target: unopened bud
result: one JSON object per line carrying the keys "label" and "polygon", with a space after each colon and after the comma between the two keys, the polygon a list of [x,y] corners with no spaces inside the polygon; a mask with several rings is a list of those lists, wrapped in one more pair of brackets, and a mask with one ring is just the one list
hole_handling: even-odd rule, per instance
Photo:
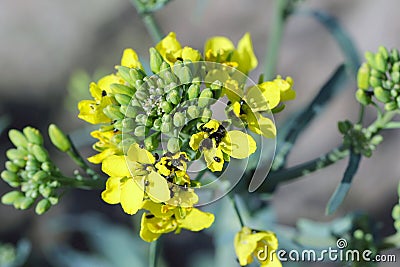
{"label": "unopened bud", "polygon": [[182,85],[183,84],[187,84],[191,82],[193,77],[192,73],[189,67],[188,66],[184,66],[178,69],[177,75]]}
{"label": "unopened bud", "polygon": [[383,73],[385,72],[387,67],[387,63],[383,57],[380,53],[377,53],[375,56],[375,63],[377,70],[378,70]]}
{"label": "unopened bud", "polygon": [[171,153],[175,153],[179,151],[180,147],[180,142],[178,138],[173,137],[168,140],[167,148],[169,152],[170,151]]}
{"label": "unopened bud", "polygon": [[200,97],[198,102],[198,106],[203,108],[204,107],[208,106],[211,102],[213,97],[213,94],[211,90],[212,89],[206,88],[201,92]]}
{"label": "unopened bud", "polygon": [[149,50],[150,54],[150,67],[153,73],[157,73],[160,72],[161,66],[161,65],[164,61],[161,55],[155,48],[151,47]]}
{"label": "unopened bud", "polygon": [[369,87],[369,72],[370,72],[368,64],[364,63],[363,63],[361,67],[359,68],[357,76],[357,80],[358,88],[363,89],[368,89]]}
{"label": "unopened bud", "polygon": [[389,102],[391,100],[391,96],[390,91],[386,90],[381,87],[376,87],[374,90],[374,94],[375,96],[380,102],[385,103]]}
{"label": "unopened bud", "polygon": [[51,205],[50,201],[47,199],[43,199],[41,200],[40,200],[36,206],[35,211],[38,215],[40,215],[46,212],[50,209]]}
{"label": "unopened bud", "polygon": [[189,119],[195,119],[199,117],[200,113],[200,111],[198,107],[194,106],[189,106],[187,110],[187,114],[189,117]]}
{"label": "unopened bud", "polygon": [[180,127],[184,125],[185,123],[185,118],[184,114],[180,112],[176,112],[174,115],[173,120],[173,122],[176,127]]}
{"label": "unopened bud", "polygon": [[163,112],[168,113],[170,113],[172,111],[173,107],[168,101],[164,101],[161,103],[161,107],[163,111]]}
{"label": "unopened bud", "polygon": [[384,107],[386,111],[392,111],[397,109],[398,107],[397,103],[395,102],[388,102],[390,103],[386,103]]}
{"label": "unopened bud", "polygon": [[21,147],[26,148],[28,143],[27,139],[23,133],[17,130],[13,129],[11,130],[10,130],[8,134],[9,136],[10,141],[14,144],[15,147]]}
{"label": "unopened bud", "polygon": [[7,158],[11,160],[21,159],[24,160],[28,156],[28,152],[26,150],[18,149],[9,149],[6,153]]}
{"label": "unopened bud", "polygon": [[369,78],[369,82],[371,86],[375,88],[376,87],[382,86],[382,84],[381,80],[373,76],[372,76]]}
{"label": "unopened bud", "polygon": [[103,113],[109,118],[112,120],[119,120],[123,118],[124,118],[124,114],[121,113],[119,109],[120,107],[116,105],[109,105],[103,109]]}
{"label": "unopened bud", "polygon": [[42,162],[47,162],[49,158],[48,156],[48,152],[41,146],[37,145],[34,145],[33,148],[33,154],[38,161],[44,163]]}
{"label": "unopened bud", "polygon": [[24,195],[22,192],[18,191],[12,191],[3,195],[1,199],[1,202],[6,205],[11,205],[18,199],[25,196]]}
{"label": "unopened bud", "polygon": [[356,95],[355,95],[358,102],[359,102],[363,105],[367,105],[371,103],[371,96],[366,93],[363,89],[359,89],[356,91]]}
{"label": "unopened bud", "polygon": [[176,105],[180,102],[181,98],[181,97],[177,89],[174,89],[170,91],[167,95],[166,99],[167,101],[172,103],[172,104]]}
{"label": "unopened bud", "polygon": [[28,126],[23,129],[23,132],[26,137],[28,141],[29,142],[34,144],[41,145],[43,144],[43,138],[40,132],[36,129],[32,127]]}
{"label": "unopened bud", "polygon": [[399,51],[396,49],[392,49],[390,53],[391,57],[394,62],[396,62],[400,60]]}
{"label": "unopened bud", "polygon": [[134,133],[137,137],[141,137],[145,136],[147,132],[147,128],[144,126],[138,126],[137,128],[136,126]]}
{"label": "unopened bud", "polygon": [[135,84],[135,80],[132,79],[130,75],[130,68],[123,66],[119,66],[117,67],[118,73],[118,75],[129,84],[132,86],[136,85]]}
{"label": "unopened bud", "polygon": [[48,133],[51,141],[55,147],[56,147],[61,151],[65,152],[71,149],[72,144],[71,143],[68,137],[63,133],[59,127],[54,124],[50,124],[49,128],[48,129]]}
{"label": "unopened bud", "polygon": [[114,94],[122,94],[130,96],[133,96],[134,92],[135,94],[135,89],[131,87],[124,85],[115,83],[110,85],[111,92]]}
{"label": "unopened bud", "polygon": [[131,96],[129,96],[125,94],[115,94],[114,96],[117,102],[121,105],[127,105],[129,104],[131,100]]}
{"label": "unopened bud", "polygon": [[189,100],[198,98],[200,93],[200,86],[197,84],[192,84],[189,88],[187,92],[188,96],[188,98]]}
{"label": "unopened bud", "polygon": [[130,78],[134,81],[134,85],[137,89],[138,88],[141,86],[141,82],[142,80],[146,75],[143,71],[143,70],[136,68],[131,68],[129,71]]}
{"label": "unopened bud", "polygon": [[152,151],[158,148],[159,144],[159,133],[155,133],[148,137],[144,140],[144,144],[147,150]]}
{"label": "unopened bud", "polygon": [[20,169],[19,166],[18,166],[12,162],[11,161],[7,161],[5,164],[6,169],[10,171],[15,173]]}

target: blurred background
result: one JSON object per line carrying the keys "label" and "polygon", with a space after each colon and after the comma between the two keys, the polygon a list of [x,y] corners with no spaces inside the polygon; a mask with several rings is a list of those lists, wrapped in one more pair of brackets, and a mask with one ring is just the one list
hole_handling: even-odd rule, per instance
{"label": "blurred background", "polygon": [[[77,118],[77,99],[88,92],[76,92],[72,89],[78,87],[79,82],[88,82],[114,70],[114,65],[118,64],[123,48],[133,47],[145,62],[148,58],[148,48],[153,44],[134,8],[127,0],[52,1],[48,0],[25,1],[1,0],[0,8],[0,117],[10,123],[0,137],[0,165],[4,166],[4,151],[11,147],[6,133],[9,128],[21,129],[29,124],[45,132],[50,122],[55,122],[67,132],[74,132],[88,125]],[[68,250],[63,243],[86,252],[90,242],[97,243],[104,239],[121,247],[122,251],[130,244],[138,246],[125,251],[143,257],[148,248],[131,229],[131,218],[123,214],[119,208],[110,206],[102,202],[99,191],[91,192],[75,190],[64,197],[61,203],[42,216],[36,216],[33,211],[17,211],[9,206],[0,205],[0,242],[16,242],[25,237],[31,241],[33,250],[27,266],[96,266],[92,265],[68,265]],[[265,60],[266,43],[271,20],[273,1],[259,0],[174,0],[154,15],[165,33],[175,31],[181,43],[202,50],[204,41],[212,36],[221,35],[229,37],[236,43],[245,32],[250,32],[259,64],[252,77],[257,79]],[[336,44],[324,28],[313,19],[303,16],[294,16],[289,19],[284,35],[278,63],[278,74],[293,77],[298,98],[287,105],[287,110],[275,118],[280,122],[308,103],[344,58]],[[385,140],[370,159],[363,160],[350,192],[336,216],[357,210],[364,210],[382,222],[385,233],[393,233],[391,209],[398,200],[396,189],[400,175],[399,154],[400,149],[399,132],[393,131],[384,133]],[[376,51],[379,45],[400,48],[400,23],[397,18],[400,2],[396,0],[338,0],[334,1],[306,0],[303,6],[321,9],[335,16],[350,35],[362,55],[365,50]],[[280,186],[272,201],[279,222],[291,226],[301,217],[327,222],[333,218],[324,215],[325,205],[341,178],[347,161],[342,162],[292,183]],[[357,85],[353,81],[310,126],[302,135],[289,159],[290,165],[313,159],[341,143],[341,137],[337,129],[337,121],[347,118],[354,121],[359,111],[353,95]],[[188,259],[199,251],[208,249],[214,245],[207,235],[193,243],[194,234],[186,233],[176,238],[172,235],[164,241],[169,245],[164,251],[170,266],[195,266]],[[70,173],[73,166],[60,152],[50,151],[62,169]],[[85,157],[93,154],[90,145],[80,148]],[[10,190],[6,183],[0,181],[0,195]],[[113,233],[118,232],[122,242],[112,241],[111,228]],[[92,239],[80,236],[79,231],[87,231]],[[48,251],[61,258],[58,262],[52,260]],[[78,216],[91,212],[97,213],[85,219]],[[50,222],[62,220],[61,226],[53,226]],[[93,230],[83,226],[91,221]],[[63,217],[66,213],[73,217]],[[387,264],[383,266],[399,266]]]}

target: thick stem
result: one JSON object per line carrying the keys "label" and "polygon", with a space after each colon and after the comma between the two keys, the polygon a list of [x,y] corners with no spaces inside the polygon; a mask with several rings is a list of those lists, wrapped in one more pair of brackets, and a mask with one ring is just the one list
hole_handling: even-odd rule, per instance
{"label": "thick stem", "polygon": [[273,15],[273,19],[269,33],[267,45],[266,55],[264,59],[264,64],[265,68],[264,73],[265,74],[264,79],[266,80],[270,80],[274,78],[276,73],[276,69],[279,53],[279,49],[281,45],[284,27],[286,19],[286,12],[285,14],[287,4],[287,0],[275,0],[275,6]]}
{"label": "thick stem", "polygon": [[75,178],[62,176],[57,176],[59,177],[52,177],[56,180],[59,181],[62,185],[66,187],[82,189],[87,190],[95,190],[104,189],[105,187],[104,180],[102,179],[93,180],[91,179],[85,179],[79,180]]}
{"label": "thick stem", "polygon": [[132,5],[134,6],[141,17],[142,20],[145,26],[147,31],[155,44],[159,42],[163,37],[164,35],[160,27],[156,21],[155,20],[152,14],[146,11],[142,3],[138,0],[131,0]]}
{"label": "thick stem", "polygon": [[158,240],[151,242],[149,248],[149,267],[155,267],[157,266],[158,252]]}

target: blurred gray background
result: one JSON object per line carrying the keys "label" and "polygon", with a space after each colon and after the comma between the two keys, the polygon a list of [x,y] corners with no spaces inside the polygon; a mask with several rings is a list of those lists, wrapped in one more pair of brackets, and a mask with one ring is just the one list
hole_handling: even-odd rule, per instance
{"label": "blurred gray background", "polygon": [[[113,66],[118,63],[123,49],[127,47],[133,47],[144,60],[148,60],[148,50],[152,42],[135,10],[127,0],[109,0],[63,1],[45,0],[27,1],[1,0],[0,8],[0,114],[9,114],[12,127],[19,128],[28,125],[33,125],[45,130],[50,122],[57,122],[64,130],[71,131],[86,124],[74,116],[78,113],[69,111],[63,105],[70,75],[79,67],[92,74],[100,66],[107,72],[113,71]],[[182,44],[202,49],[205,39],[215,35],[224,35],[237,42],[245,32],[251,32],[256,55],[259,59],[259,66],[253,73],[255,79],[262,70],[271,18],[273,1],[261,0],[174,0],[163,10],[156,13],[156,18],[165,33],[175,31]],[[287,110],[277,117],[277,121],[282,121],[308,102],[342,61],[343,57],[333,39],[320,24],[307,17],[294,16],[290,18],[285,31],[278,66],[278,74],[293,76],[298,99],[288,105]],[[371,158],[363,161],[349,194],[336,216],[355,210],[364,210],[385,223],[387,233],[392,232],[391,208],[397,201],[396,189],[400,174],[400,150],[399,133],[394,131],[384,133],[385,140]],[[400,22],[398,18],[400,2],[396,0],[335,0],[305,0],[304,6],[322,9],[337,17],[344,28],[349,32],[361,54],[367,50],[376,51],[379,45],[400,48]],[[333,218],[324,216],[325,205],[341,178],[346,162],[342,161],[336,165],[279,188],[273,200],[280,223],[292,225],[300,217],[327,221]],[[345,91],[332,102],[327,111],[317,118],[308,130],[304,132],[289,159],[290,165],[306,161],[326,152],[341,142],[341,137],[337,130],[337,121],[347,118],[353,120],[357,117],[358,109],[354,98],[355,84],[351,83]],[[21,231],[39,242],[46,242],[48,237],[41,235],[41,221],[62,214],[67,205],[59,205],[40,219],[30,212],[16,211],[12,208],[0,205],[0,237],[10,238],[7,233],[25,225],[30,226]],[[104,206],[97,192],[88,194],[87,200],[95,206],[118,217],[119,210]],[[4,133],[0,137],[2,152],[10,146]],[[0,182],[0,194],[9,190],[6,183]],[[74,198],[66,196],[66,202],[74,203]],[[84,151],[85,156],[92,153],[90,148]],[[0,162],[3,167],[4,158],[3,154]],[[68,162],[62,167],[68,170]],[[398,266],[387,264],[381,266]]]}

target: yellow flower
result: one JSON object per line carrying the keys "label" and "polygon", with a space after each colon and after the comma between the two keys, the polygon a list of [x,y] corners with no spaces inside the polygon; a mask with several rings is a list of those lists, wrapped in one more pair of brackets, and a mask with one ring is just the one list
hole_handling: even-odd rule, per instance
{"label": "yellow flower", "polygon": [[212,171],[221,171],[225,160],[229,161],[229,157],[240,159],[248,158],[256,149],[256,143],[253,138],[249,135],[237,130],[229,131],[226,130],[221,123],[216,120],[211,120],[201,127],[202,131],[191,136],[189,144],[194,151],[199,151],[204,153],[205,160],[209,169]]}
{"label": "yellow flower", "polygon": [[174,154],[170,153],[166,153],[155,165],[159,173],[166,177],[169,177],[170,181],[178,185],[186,186],[190,186],[190,178],[186,171],[187,169],[187,162],[190,160],[185,152],[179,152]]}
{"label": "yellow flower", "polygon": [[161,204],[148,201],[142,207],[150,212],[148,213],[144,213],[142,217],[140,235],[142,239],[148,242],[152,242],[158,239],[161,235],[175,231],[175,233],[179,233],[183,228],[191,231],[200,231],[211,226],[214,221],[214,214],[203,212],[196,208],[187,208],[179,207],[171,209],[165,209],[166,205]]}
{"label": "yellow flower", "polygon": [[273,232],[265,231],[258,231],[256,232],[247,227],[243,227],[240,232],[236,234],[234,241],[235,251],[241,266],[244,266],[252,263],[254,258],[255,258],[261,263],[261,267],[281,267],[282,265],[279,260],[276,254],[276,250],[278,249],[278,240]]}
{"label": "yellow flower", "polygon": [[132,49],[130,48],[128,48],[124,50],[123,53],[121,60],[121,66],[127,67],[130,68],[138,68],[143,70],[143,67],[140,61],[139,60],[137,53]]}
{"label": "yellow flower", "polygon": [[174,32],[170,32],[169,34],[156,45],[156,48],[161,55],[164,59],[166,61],[172,66],[177,60],[190,60],[193,62],[201,60],[201,53],[197,50],[190,47],[182,47],[180,43],[176,38],[176,34]]}
{"label": "yellow flower", "polygon": [[233,44],[228,38],[220,36],[214,37],[208,40],[205,44],[204,52],[206,61],[209,61],[223,63],[236,68],[240,71],[246,74],[252,70],[257,67],[258,63],[257,59],[254,53],[251,38],[249,33],[246,33],[241,39],[238,43],[237,49]]}
{"label": "yellow flower", "polygon": [[97,84],[93,82],[90,85],[90,92],[94,100],[83,100],[78,103],[78,108],[80,112],[78,116],[79,118],[88,122],[92,124],[107,123],[111,122],[111,119],[106,116],[103,112],[103,109],[112,104],[112,97],[109,96],[110,92],[110,85],[114,83],[121,83],[120,78],[115,75],[111,74],[106,76],[99,80]]}
{"label": "yellow flower", "polygon": [[228,98],[232,101],[231,107],[234,115],[242,120],[254,133],[262,135],[268,138],[274,138],[276,135],[276,128],[272,120],[263,116],[261,112],[267,112],[277,107],[282,101],[286,101],[294,99],[296,95],[294,90],[292,89],[293,81],[289,76],[285,81],[279,76],[272,81],[264,82],[258,85],[247,88],[245,93],[243,93],[232,85],[226,89]]}
{"label": "yellow flower", "polygon": [[155,159],[153,155],[148,151],[139,147],[137,142],[130,147],[126,156],[120,156],[114,155],[105,159],[102,164],[102,170],[110,176],[106,184],[106,190],[102,192],[102,197],[104,201],[110,204],[121,204],[124,211],[128,214],[135,214],[142,206],[145,199],[149,198],[154,202],[164,202],[170,200],[170,192],[167,180],[154,169]]}
{"label": "yellow flower", "polygon": [[97,130],[91,132],[91,136],[99,140],[93,146],[94,149],[101,152],[97,154],[88,158],[88,161],[92,163],[97,164],[101,163],[106,158],[119,153],[121,152],[117,145],[112,142],[112,140],[117,134],[121,134],[118,132],[116,132],[112,129],[107,131]]}

